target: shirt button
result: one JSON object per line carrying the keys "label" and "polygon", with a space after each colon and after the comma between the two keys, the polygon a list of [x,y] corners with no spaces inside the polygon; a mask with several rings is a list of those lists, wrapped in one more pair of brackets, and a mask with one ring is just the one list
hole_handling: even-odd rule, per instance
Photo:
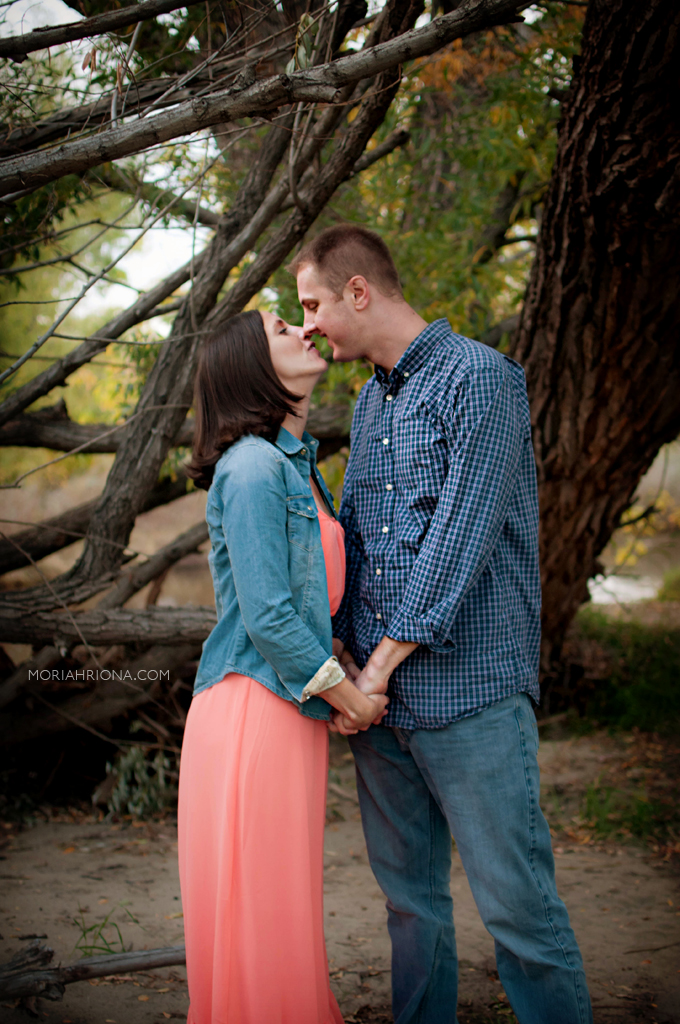
{"label": "shirt button", "polygon": [[387,483],[389,484],[386,484],[386,489],[387,491],[391,491],[393,489],[393,485],[391,483]]}
{"label": "shirt button", "polygon": [[312,510],[312,506],[307,506],[308,510],[312,511],[310,510]]}
{"label": "shirt button", "polygon": [[382,618],[382,615],[379,613],[376,614],[376,619],[379,620],[383,619]]}
{"label": "shirt button", "polygon": [[389,443],[389,438],[383,438],[383,443],[384,445],[388,445]]}
{"label": "shirt button", "polygon": [[306,448],[302,448],[301,450],[301,454],[304,455],[306,454]]}
{"label": "shirt button", "polygon": [[388,531],[388,526],[383,526],[382,528],[382,532],[385,533],[389,532]]}
{"label": "shirt button", "polygon": [[391,402],[393,399],[393,395],[389,394],[386,397],[386,401]]}
{"label": "shirt button", "polygon": [[380,576],[382,572],[381,568],[377,568],[376,571],[376,575],[379,576]]}
{"label": "shirt button", "polygon": [[403,375],[404,378],[409,378],[409,376],[410,376],[408,372],[404,372]]}

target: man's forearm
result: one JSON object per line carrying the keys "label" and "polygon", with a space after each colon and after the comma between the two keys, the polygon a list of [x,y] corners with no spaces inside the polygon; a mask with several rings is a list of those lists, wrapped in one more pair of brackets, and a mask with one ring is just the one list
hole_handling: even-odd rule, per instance
{"label": "man's forearm", "polygon": [[356,681],[357,687],[365,693],[385,693],[392,673],[419,645],[414,642],[403,642],[395,640],[388,636],[384,636],[371,655],[365,667],[360,674]]}

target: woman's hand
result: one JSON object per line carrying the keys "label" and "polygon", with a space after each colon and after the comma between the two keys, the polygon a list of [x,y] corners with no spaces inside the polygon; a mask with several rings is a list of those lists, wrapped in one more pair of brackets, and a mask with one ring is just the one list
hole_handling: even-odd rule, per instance
{"label": "woman's hand", "polygon": [[345,677],[341,682],[319,694],[324,699],[340,714],[333,716],[336,729],[344,735],[348,735],[368,729],[370,725],[381,720],[389,701],[387,697],[376,694],[368,695],[360,692],[349,678]]}
{"label": "woman's hand", "polygon": [[356,682],[361,672],[352,655],[346,648],[338,659],[347,676],[352,682]]}
{"label": "woman's hand", "polygon": [[370,721],[365,724],[360,725],[346,717],[341,711],[334,711],[329,727],[329,731],[333,732],[337,732],[345,736],[354,735],[359,731],[366,731],[371,724],[378,725],[387,713],[387,705],[390,701],[384,695],[378,694],[367,695],[373,704],[373,713],[376,716]]}
{"label": "woman's hand", "polygon": [[344,645],[343,641],[336,637],[332,638],[332,653],[338,660],[345,673],[346,677],[353,682],[357,679],[360,674],[360,669],[356,664],[352,654]]}

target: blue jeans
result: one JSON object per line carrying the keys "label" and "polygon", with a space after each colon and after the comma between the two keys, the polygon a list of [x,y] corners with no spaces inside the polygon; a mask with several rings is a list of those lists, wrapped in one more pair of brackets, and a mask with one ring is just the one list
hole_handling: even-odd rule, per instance
{"label": "blue jeans", "polygon": [[453,833],[481,918],[494,939],[499,976],[519,1024],[592,1024],[592,1013],[581,956],[564,905],[557,895],[549,829],[539,805],[538,734],[530,698],[518,693],[482,711],[437,730],[405,730],[378,725],[349,738],[355,759],[363,825],[372,869],[386,897],[391,944],[394,1024],[456,1024],[458,967],[450,890],[451,837]]}

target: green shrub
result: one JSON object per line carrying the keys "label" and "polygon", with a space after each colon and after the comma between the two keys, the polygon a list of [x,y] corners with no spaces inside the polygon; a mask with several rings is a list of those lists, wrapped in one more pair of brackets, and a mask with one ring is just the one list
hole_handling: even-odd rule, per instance
{"label": "green shrub", "polygon": [[147,817],[155,812],[164,811],[176,796],[176,789],[171,785],[168,777],[173,765],[162,751],[158,751],[152,761],[147,759],[145,749],[139,746],[133,746],[127,751],[119,755],[114,764],[107,764],[107,773],[115,775],[116,783],[108,802],[109,812],[127,813],[139,818]]}
{"label": "green shrub", "polygon": [[627,730],[636,727],[644,731],[673,732],[680,723],[680,630],[660,625],[647,625],[634,621],[611,620],[590,607],[580,611],[577,621],[577,632],[589,641],[595,641],[605,654],[608,665],[608,677],[597,681],[586,705],[586,716],[601,724]]}
{"label": "green shrub", "polygon": [[663,601],[680,601],[680,568],[676,568],[664,574],[664,580],[657,596],[658,600]]}

